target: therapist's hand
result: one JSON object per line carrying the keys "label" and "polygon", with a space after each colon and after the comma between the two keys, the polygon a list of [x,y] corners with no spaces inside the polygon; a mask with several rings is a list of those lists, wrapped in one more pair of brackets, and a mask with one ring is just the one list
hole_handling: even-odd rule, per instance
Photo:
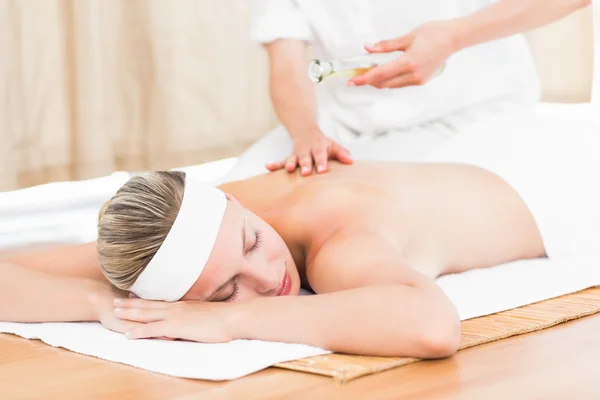
{"label": "therapist's hand", "polygon": [[308,176],[312,174],[314,166],[317,173],[323,173],[327,171],[328,167],[328,160],[337,160],[344,164],[351,164],[353,161],[348,150],[319,131],[296,138],[292,138],[294,143],[294,152],[285,160],[269,163],[265,167],[270,171],[274,171],[285,168],[289,173],[293,172],[299,167],[301,176]]}
{"label": "therapist's hand", "polygon": [[369,85],[379,88],[398,88],[424,84],[440,71],[445,62],[457,49],[454,26],[452,21],[437,21],[421,25],[406,35],[395,39],[381,41],[372,45],[364,46],[369,53],[383,53],[395,51],[405,51],[397,59],[378,66],[359,76],[353,78],[348,81],[348,86],[358,86]]}

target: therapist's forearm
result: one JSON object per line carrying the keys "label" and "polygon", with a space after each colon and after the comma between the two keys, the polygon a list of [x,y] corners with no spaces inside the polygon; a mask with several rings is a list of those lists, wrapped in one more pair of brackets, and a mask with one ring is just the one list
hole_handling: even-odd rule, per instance
{"label": "therapist's forearm", "polygon": [[275,113],[279,120],[288,131],[294,141],[307,134],[314,133],[319,131],[317,120],[317,109],[314,88],[306,73],[307,63],[304,43],[296,40],[281,40],[269,45],[268,50],[270,64],[269,83],[270,95]]}
{"label": "therapist's forearm", "polygon": [[19,322],[57,322],[80,321],[92,321],[97,320],[94,295],[101,292],[103,283],[89,279],[62,277],[57,277],[13,263],[0,261],[0,321]]}
{"label": "therapist's forearm", "polygon": [[555,21],[591,3],[591,0],[501,0],[479,11],[465,17],[455,20],[455,26],[457,34],[456,42],[458,49],[464,48],[485,42],[502,38],[534,29]]}

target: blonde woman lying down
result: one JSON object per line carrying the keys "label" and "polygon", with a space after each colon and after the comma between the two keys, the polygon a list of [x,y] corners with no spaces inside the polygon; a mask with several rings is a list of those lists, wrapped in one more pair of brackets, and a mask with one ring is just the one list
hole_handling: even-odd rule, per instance
{"label": "blonde woman lying down", "polygon": [[[417,164],[358,162],[351,165],[332,164],[329,173],[304,178],[281,171],[211,188],[187,178],[183,172],[153,172],[130,179],[100,211],[97,243],[60,248],[15,257],[0,263],[0,320],[20,322],[68,321],[98,321],[111,330],[127,333],[130,339],[157,337],[205,342],[223,342],[235,339],[254,339],[308,344],[344,353],[429,358],[449,357],[458,349],[461,325],[454,306],[433,280],[440,275],[497,265],[515,260],[551,256],[535,218],[546,218],[542,212],[532,213],[528,204],[538,204],[532,190],[525,197],[499,175],[479,166],[457,163],[427,163]],[[317,295],[296,297],[301,287],[312,289]],[[542,186],[536,192],[544,199],[551,188]],[[494,166],[504,165],[513,168],[515,159]]]}

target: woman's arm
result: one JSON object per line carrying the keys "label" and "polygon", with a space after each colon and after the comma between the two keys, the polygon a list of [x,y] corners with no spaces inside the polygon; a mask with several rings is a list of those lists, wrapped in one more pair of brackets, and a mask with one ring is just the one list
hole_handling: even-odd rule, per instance
{"label": "woman's arm", "polygon": [[455,309],[443,292],[433,281],[389,257],[393,252],[379,244],[373,246],[361,237],[362,244],[345,241],[321,251],[309,275],[310,284],[321,294],[307,296],[261,297],[242,302],[226,303],[185,302],[173,303],[153,302],[137,299],[123,299],[116,304],[115,314],[125,320],[147,323],[129,333],[130,339],[165,336],[203,342],[221,342],[236,339],[250,339],[305,344],[343,353],[383,356],[398,356],[424,358],[438,358],[450,356],[457,350],[460,341],[461,325]]}
{"label": "woman's arm", "polygon": [[115,315],[125,321],[145,323],[127,334],[132,339],[164,337],[210,343],[226,342],[237,339],[249,339],[310,345],[337,352],[362,355],[428,358],[441,358],[450,356],[456,352],[460,342],[461,324],[452,305],[435,284],[414,286],[398,284],[377,285],[312,296],[261,297],[246,301],[233,303],[181,302],[173,303],[155,302],[138,299],[121,299],[115,303]]}
{"label": "woman's arm", "polygon": [[21,254],[15,257],[0,257],[0,321],[15,322],[62,322],[99,321],[107,328],[120,333],[137,327],[136,323],[119,320],[114,316],[112,303],[115,298],[126,295],[113,288],[102,275],[96,256],[95,243],[85,245],[65,246],[47,250]]}
{"label": "woman's arm", "polygon": [[313,296],[300,296],[276,298],[259,298],[240,305],[233,323],[233,337],[306,344],[331,350],[336,352],[380,356],[392,356],[426,358],[440,358],[450,356],[456,352],[460,341],[460,323],[451,305],[440,290],[431,286],[416,286],[398,285],[372,286]]}
{"label": "woman's arm", "polygon": [[354,236],[333,237],[323,247],[307,270],[309,282],[318,295],[275,298],[257,298],[239,306],[239,311],[235,315],[240,319],[231,325],[239,330],[235,336],[256,339],[302,343],[329,349],[336,352],[382,356],[399,356],[423,358],[438,358],[452,355],[457,349],[460,341],[461,327],[457,312],[442,290],[430,279],[405,265],[398,256],[396,251],[378,237]]}
{"label": "woman's arm", "polygon": [[106,293],[109,286],[102,274],[97,259],[94,242],[83,245],[63,246],[26,253],[22,252],[17,255],[0,257],[0,320],[16,322],[81,321],[98,320],[94,301],[98,299],[100,293]]}
{"label": "woman's arm", "polygon": [[0,262],[4,261],[16,264],[55,276],[74,277],[84,278],[107,282],[101,270],[97,255],[95,242],[91,242],[83,245],[70,245],[53,247],[49,249],[25,251],[21,251],[16,255],[12,255],[4,256],[0,251]]}
{"label": "woman's arm", "polygon": [[102,293],[106,292],[108,288],[106,284],[94,280],[74,277],[59,277],[9,261],[0,261],[0,321],[21,322],[56,322],[79,321],[98,321],[96,301]]}

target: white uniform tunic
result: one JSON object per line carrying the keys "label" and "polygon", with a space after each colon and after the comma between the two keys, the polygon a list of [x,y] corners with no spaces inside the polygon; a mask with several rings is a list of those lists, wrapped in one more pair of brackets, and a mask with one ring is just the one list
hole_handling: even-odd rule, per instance
{"label": "white uniform tunic", "polygon": [[[333,138],[349,149],[355,159],[419,160],[432,149],[460,131],[465,124],[527,105],[535,104],[539,97],[539,79],[525,38],[520,34],[508,38],[467,48],[451,56],[443,73],[424,85],[394,89],[379,89],[371,87],[347,87],[345,79],[328,78],[316,86],[320,128],[324,134]],[[490,0],[255,0],[251,35],[258,42],[267,43],[280,39],[297,39],[309,43],[316,58],[337,59],[365,54],[364,45],[385,39],[396,38],[429,21],[465,16],[494,2]],[[229,179],[242,179],[265,171],[264,163],[283,159],[291,153],[292,146],[287,132],[281,125],[242,154],[237,165],[229,175]]]}

